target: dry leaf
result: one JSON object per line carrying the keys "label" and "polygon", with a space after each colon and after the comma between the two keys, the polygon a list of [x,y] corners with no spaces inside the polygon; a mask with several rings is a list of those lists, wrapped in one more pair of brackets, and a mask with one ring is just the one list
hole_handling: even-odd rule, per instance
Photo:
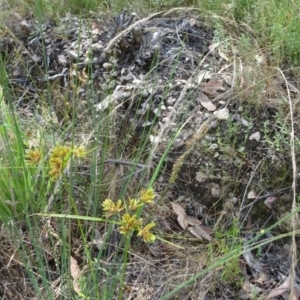
{"label": "dry leaf", "polygon": [[229,59],[224,52],[222,52],[219,48],[218,52],[219,56],[223,59],[227,61],[229,61]]}
{"label": "dry leaf", "polygon": [[223,73],[222,77],[226,83],[227,84],[230,86],[234,85],[233,84],[233,77],[232,75],[224,74]]}
{"label": "dry leaf", "polygon": [[290,287],[291,276],[289,275],[286,279],[281,285],[274,289],[270,292],[266,299],[271,299],[271,298],[279,296],[289,289]]}
{"label": "dry leaf", "polygon": [[213,49],[215,49],[221,44],[219,43],[214,43],[209,46],[209,51],[211,52],[215,50]]}
{"label": "dry leaf", "polygon": [[272,205],[277,199],[276,197],[272,196],[271,196],[267,198],[264,202],[265,205],[270,209],[272,209]]}
{"label": "dry leaf", "polygon": [[264,270],[263,266],[262,265],[254,256],[251,252],[251,251],[247,249],[250,247],[245,246],[243,253],[243,257],[250,268],[254,270],[254,271],[259,273]]}
{"label": "dry leaf", "polygon": [[200,224],[201,226],[201,222],[196,218],[191,216],[186,215],[185,219],[189,226],[190,225],[196,225]]}
{"label": "dry leaf", "polygon": [[202,82],[200,85],[200,90],[208,94],[210,94],[216,96],[218,95],[217,90],[224,90],[223,84],[223,80],[210,80],[210,81],[206,83],[207,82]]}
{"label": "dry leaf", "polygon": [[199,224],[192,227],[189,227],[188,230],[195,236],[201,239],[205,239],[209,241],[213,240],[212,239],[212,237],[210,235],[212,232],[210,228],[206,226],[201,226],[203,225]]}
{"label": "dry leaf", "polygon": [[199,91],[198,97],[198,101],[199,101],[201,105],[209,111],[215,111],[216,109],[216,107],[211,101],[204,93],[200,92]]}
{"label": "dry leaf", "polygon": [[92,29],[92,33],[96,35],[96,34],[99,35],[103,32],[102,31],[99,24],[97,22],[93,21],[92,21],[91,25]]}
{"label": "dry leaf", "polygon": [[[212,231],[209,227],[201,225],[201,223],[197,218],[189,216],[186,214],[184,209],[180,205],[173,202],[172,203],[172,207],[174,211],[177,215],[177,220],[180,225],[183,229],[188,229],[192,234],[198,238],[203,239],[210,241],[212,240],[211,235]],[[189,228],[189,225],[193,225],[191,226]]]}
{"label": "dry leaf", "polygon": [[210,79],[213,75],[215,73],[209,72],[211,71],[201,70],[198,75],[197,82],[199,86],[202,82],[203,84],[203,80],[205,80]]}
{"label": "dry leaf", "polygon": [[81,272],[81,271],[78,265],[76,260],[71,256],[70,257],[70,268],[71,276],[72,276],[74,280],[73,281],[73,287],[76,293],[81,294],[79,285],[78,284],[78,279],[80,278]]}
{"label": "dry leaf", "polygon": [[189,22],[190,26],[194,26],[196,23],[196,19],[194,18],[190,18]]}
{"label": "dry leaf", "polygon": [[185,211],[180,205],[173,202],[171,203],[174,211],[177,215],[177,220],[180,226],[184,229],[186,229],[188,226],[189,225],[187,221],[186,220],[187,215],[186,215]]}
{"label": "dry leaf", "polygon": [[246,278],[242,288],[239,292],[239,295],[240,299],[251,299],[255,298],[255,297],[261,290],[260,288],[255,286],[256,285],[251,284],[248,278]]}
{"label": "dry leaf", "polygon": [[256,278],[253,279],[252,282],[256,282],[260,284],[264,284],[263,283],[268,281],[269,279],[269,278],[266,271],[265,270],[261,270]]}

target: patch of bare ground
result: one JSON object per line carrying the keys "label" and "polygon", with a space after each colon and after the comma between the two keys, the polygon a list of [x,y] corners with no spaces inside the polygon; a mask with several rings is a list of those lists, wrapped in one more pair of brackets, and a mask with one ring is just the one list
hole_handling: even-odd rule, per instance
{"label": "patch of bare ground", "polygon": [[[242,250],[233,261],[229,260],[208,272],[174,294],[170,299],[252,299],[254,295],[266,297],[289,278],[290,261],[285,258],[289,255],[290,242],[288,238],[272,242],[255,250],[248,249],[247,243],[255,234],[277,222],[291,210],[291,186],[293,179],[290,158],[290,124],[294,121],[295,135],[296,163],[299,163],[299,91],[292,75],[269,68],[267,60],[258,49],[250,49],[234,42],[216,38],[216,32],[196,16],[180,12],[175,14],[156,14],[142,19],[124,13],[111,20],[96,19],[82,20],[69,15],[61,19],[60,23],[50,22],[35,27],[35,21],[16,15],[16,23],[6,24],[6,30],[0,44],[0,51],[5,64],[15,106],[26,134],[32,135],[36,124],[60,137],[68,139],[68,130],[72,120],[76,120],[76,139],[90,142],[95,131],[95,122],[103,122],[103,128],[107,125],[111,144],[109,157],[129,162],[137,155],[139,145],[146,144],[145,150],[139,157],[141,164],[152,166],[144,177],[137,173],[128,185],[133,186],[140,180],[145,184],[150,180],[150,174],[160,162],[166,148],[170,145],[170,151],[164,160],[154,187],[159,196],[157,205],[148,212],[155,220],[158,232],[169,244],[160,240],[150,245],[134,240],[125,274],[124,299],[160,299],[237,247]],[[64,275],[68,275],[68,269],[60,260],[62,230],[54,221],[41,219],[36,234],[37,245],[33,248],[28,237],[26,226],[15,224],[20,236],[12,237],[5,228],[1,230],[0,283],[0,294],[3,299],[39,299],[44,293],[42,281],[36,273],[36,285],[40,287],[41,295],[37,294],[28,275],[28,268],[44,266],[47,281],[55,299],[60,299],[68,287]],[[88,270],[92,265],[101,279],[96,287],[99,291],[115,276],[122,249],[117,248],[121,238],[117,231],[108,242],[102,239],[107,227],[83,222],[87,229],[86,241],[82,240],[77,224],[73,222],[66,239],[70,241],[70,252],[87,280],[87,291],[96,286],[90,287]],[[103,197],[116,197],[126,174],[123,162],[111,163],[105,161],[103,180],[92,184],[105,186]],[[78,200],[78,210],[83,216],[89,211],[88,189],[92,186],[88,165],[78,166],[75,195]],[[271,238],[290,231],[288,220],[260,238]],[[289,286],[275,295],[285,300],[289,292]],[[54,199],[54,204],[65,212],[67,204]],[[287,90],[292,100],[293,116],[291,121]],[[111,297],[117,299],[118,285]],[[121,157],[113,157],[120,154],[119,147],[123,149]],[[113,120],[105,126],[108,117]],[[72,108],[76,99],[76,112]],[[91,257],[85,256],[87,249]],[[34,253],[38,247],[40,254]],[[298,285],[298,272],[295,281]],[[127,194],[132,195],[129,187]]]}

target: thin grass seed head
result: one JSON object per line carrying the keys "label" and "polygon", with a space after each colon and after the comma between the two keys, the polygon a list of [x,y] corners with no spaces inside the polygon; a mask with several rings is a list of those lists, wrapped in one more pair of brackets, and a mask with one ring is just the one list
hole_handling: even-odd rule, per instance
{"label": "thin grass seed head", "polygon": [[141,193],[140,194],[140,198],[138,198],[142,201],[140,202],[151,204],[154,202],[155,197],[155,193],[153,188],[149,188],[146,190],[147,189],[142,189]]}
{"label": "thin grass seed head", "polygon": [[127,213],[125,213],[122,217],[121,222],[121,226],[119,227],[119,231],[120,233],[125,235],[130,233],[134,230],[140,230],[140,228],[142,225],[142,219],[137,219],[137,216],[135,215],[131,215]]}
{"label": "thin grass seed head", "polygon": [[151,229],[157,225],[153,222],[150,223],[145,226],[145,227],[140,229],[137,235],[143,238],[143,239],[146,243],[150,243],[155,241],[156,237],[153,233],[150,232]]}
{"label": "thin grass seed head", "polygon": [[113,200],[112,200],[108,198],[102,204],[103,210],[105,213],[103,214],[107,217],[111,216],[117,213],[120,213],[125,207],[122,201],[122,200],[119,199],[116,204]]}
{"label": "thin grass seed head", "polygon": [[36,166],[38,164],[42,157],[42,152],[40,150],[36,149],[32,150],[30,150],[26,152],[25,158],[26,160],[26,164],[32,166]]}

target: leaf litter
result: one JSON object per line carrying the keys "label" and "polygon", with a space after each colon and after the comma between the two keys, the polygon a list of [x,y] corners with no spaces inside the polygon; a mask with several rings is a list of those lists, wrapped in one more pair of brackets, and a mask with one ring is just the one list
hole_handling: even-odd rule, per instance
{"label": "leaf litter", "polygon": [[196,218],[194,217],[188,216],[182,206],[176,203],[172,202],[171,204],[174,211],[177,215],[177,220],[179,224],[184,230],[188,229],[194,236],[200,239],[204,239],[208,241],[212,241],[212,236],[211,238],[212,231],[209,227],[205,226],[203,226],[201,222]]}

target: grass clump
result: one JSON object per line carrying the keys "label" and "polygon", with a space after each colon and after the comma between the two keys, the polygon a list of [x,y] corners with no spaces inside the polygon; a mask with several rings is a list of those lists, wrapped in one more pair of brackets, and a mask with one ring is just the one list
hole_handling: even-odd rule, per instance
{"label": "grass clump", "polygon": [[[3,221],[7,221],[11,218],[20,218],[23,214],[27,214],[31,211],[30,207],[33,207],[33,211],[39,207],[35,194],[36,183],[33,176],[34,174],[32,168],[25,163],[25,151],[26,137],[21,130],[16,116],[13,110],[12,113],[4,99],[2,87],[0,85],[0,95],[1,115],[2,123],[0,127],[0,132],[1,144],[0,151],[1,155],[0,166],[1,171],[0,174],[0,219]],[[41,159],[36,152],[35,159]]]}

